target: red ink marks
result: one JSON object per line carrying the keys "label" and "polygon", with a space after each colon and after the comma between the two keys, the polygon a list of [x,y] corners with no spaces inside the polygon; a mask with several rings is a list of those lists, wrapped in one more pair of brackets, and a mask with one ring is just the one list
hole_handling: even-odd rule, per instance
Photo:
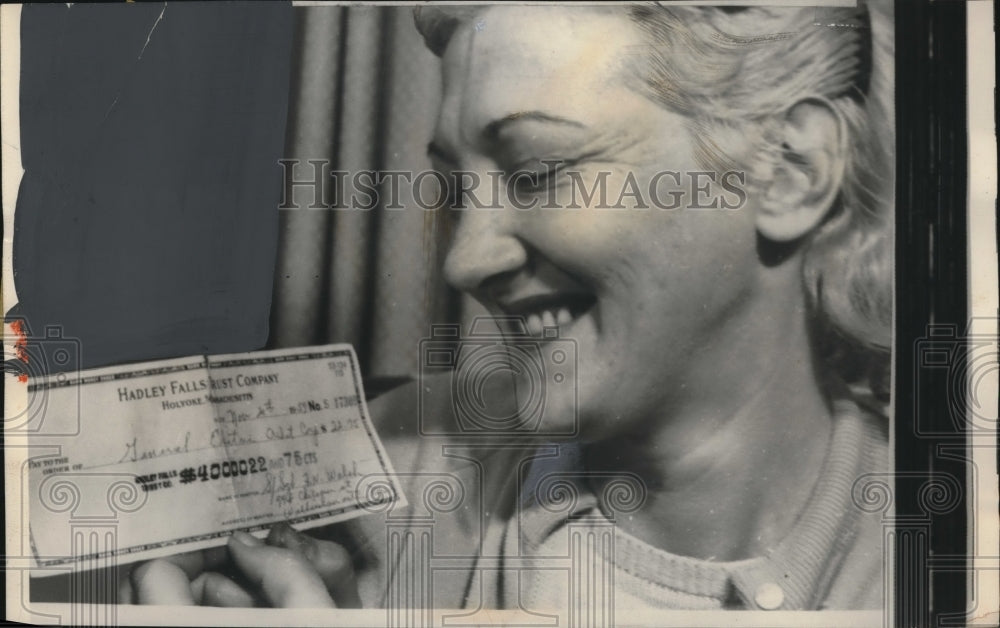
{"label": "red ink marks", "polygon": [[19,320],[16,320],[11,323],[11,327],[17,338],[14,345],[16,354],[18,359],[26,363],[28,362],[28,354],[26,349],[27,341],[26,334],[24,328],[23,322]]}
{"label": "red ink marks", "polygon": [[[19,320],[14,320],[11,324],[12,330],[17,337],[14,343],[14,348],[17,359],[27,364],[29,361],[29,355],[27,349],[27,339],[23,321]],[[17,376],[19,382],[26,383],[28,380],[28,376],[25,372]]]}

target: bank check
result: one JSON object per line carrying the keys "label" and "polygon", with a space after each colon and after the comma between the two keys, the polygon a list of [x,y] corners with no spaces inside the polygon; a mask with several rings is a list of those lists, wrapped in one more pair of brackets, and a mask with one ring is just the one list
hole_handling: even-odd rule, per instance
{"label": "bank check", "polygon": [[[46,452],[28,459],[29,521],[31,547],[38,567],[109,556],[131,561],[223,544],[233,530],[262,531],[283,520],[301,529],[349,519],[406,500],[368,414],[356,357],[350,345],[330,345],[296,349],[175,359],[47,377],[29,383],[29,394],[44,398],[45,433],[65,435],[38,439],[31,450]],[[367,475],[379,476],[383,491],[358,491],[359,481]]]}

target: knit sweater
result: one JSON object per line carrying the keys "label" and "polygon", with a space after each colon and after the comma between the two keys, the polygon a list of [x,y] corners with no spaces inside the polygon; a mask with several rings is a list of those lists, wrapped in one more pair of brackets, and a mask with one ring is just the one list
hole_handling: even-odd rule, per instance
{"label": "knit sweater", "polygon": [[[579,495],[572,513],[558,517],[537,490],[530,493],[517,518],[508,521],[503,533],[501,554],[508,557],[534,557],[534,567],[512,578],[499,571],[484,572],[484,589],[498,591],[497,606],[509,608],[518,605],[528,609],[564,608],[569,600],[596,613],[606,606],[633,611],[638,609],[661,610],[738,608],[760,610],[833,608],[838,610],[880,608],[882,604],[882,527],[880,518],[865,513],[852,503],[852,485],[861,474],[885,469],[887,458],[882,420],[862,416],[855,404],[843,400],[837,404],[832,437],[819,479],[804,510],[785,539],[763,556],[731,562],[718,562],[675,555],[652,546],[618,529],[599,511],[596,498],[582,482],[576,484]],[[557,569],[568,562],[561,558],[575,552],[580,558],[569,571]],[[585,586],[574,586],[572,579],[582,573],[591,581]]]}

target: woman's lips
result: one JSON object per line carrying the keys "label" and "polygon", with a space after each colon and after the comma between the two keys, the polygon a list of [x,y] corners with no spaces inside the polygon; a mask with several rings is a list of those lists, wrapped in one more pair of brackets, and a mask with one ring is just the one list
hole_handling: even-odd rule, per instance
{"label": "woman's lips", "polygon": [[[526,331],[528,335],[538,338],[545,338],[545,328],[558,328],[561,332],[583,314],[592,308],[596,301],[595,295],[580,293],[549,293],[529,296],[498,303],[499,308],[509,317],[514,317],[514,321],[508,321],[509,332],[521,335]],[[519,329],[514,329],[511,324],[517,324],[519,318],[522,324]],[[560,338],[565,334],[559,333]]]}

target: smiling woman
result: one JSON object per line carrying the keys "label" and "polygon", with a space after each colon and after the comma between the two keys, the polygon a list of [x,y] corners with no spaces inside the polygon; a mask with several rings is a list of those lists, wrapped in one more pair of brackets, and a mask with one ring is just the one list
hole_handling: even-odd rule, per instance
{"label": "smiling woman", "polygon": [[[617,591],[638,603],[663,607],[753,603],[761,571],[798,570],[785,563],[794,553],[830,553],[857,524],[855,515],[838,515],[839,529],[796,548],[804,520],[849,505],[838,474],[885,466],[883,422],[861,417],[844,386],[885,368],[891,317],[888,191],[892,189],[885,118],[875,118],[882,103],[867,96],[872,77],[869,18],[865,9],[832,11],[818,23],[815,10],[654,8],[588,10],[547,7],[512,10],[496,7],[476,12],[474,21],[430,7],[418,21],[431,47],[442,56],[446,81],[435,143],[461,168],[517,170],[554,159],[569,161],[585,176],[650,181],[663,169],[689,173],[740,169],[746,173],[750,198],[737,212],[699,212],[691,190],[678,189],[687,209],[675,213],[602,211],[462,212],[445,268],[450,283],[473,295],[495,314],[526,316],[528,331],[538,337],[548,325],[575,341],[579,357],[574,395],[547,399],[546,422],[578,420],[583,468],[609,474],[631,471],[643,480],[649,496],[641,509],[620,522],[615,558]],[[826,557],[827,591],[817,590],[818,580],[795,582],[781,606],[878,606],[877,577],[880,554],[876,536],[851,540],[856,551]],[[532,572],[528,599],[555,604],[566,592]],[[848,366],[823,359],[831,344],[853,357]],[[562,545],[548,532],[536,541],[541,555]],[[570,204],[558,175],[547,181],[564,208]],[[753,586],[725,587],[753,564]],[[613,513],[597,486],[593,508]],[[684,582],[679,564],[701,575]]]}
{"label": "smiling woman", "polygon": [[[420,7],[416,25],[443,66],[443,93],[429,155],[441,173],[463,173],[453,181],[499,181],[489,208],[468,200],[478,191],[463,184],[453,191],[445,275],[449,284],[480,302],[499,325],[500,334],[463,337],[445,356],[455,375],[444,386],[431,378],[374,402],[391,457],[408,478],[411,513],[434,512],[433,536],[450,546],[449,559],[415,600],[446,607],[514,608],[541,613],[584,607],[611,621],[645,609],[864,609],[882,605],[882,523],[851,502],[855,479],[888,468],[886,402],[891,320],[892,125],[886,62],[891,56],[886,17],[866,2],[853,9],[521,6]],[[395,587],[418,587],[408,570],[409,550],[380,545],[387,532],[370,522],[320,541],[278,529],[265,544],[240,537],[230,544],[232,559],[267,603],[317,605],[343,600],[393,606]],[[165,582],[188,582],[161,562],[136,570],[130,585],[143,602],[178,598]],[[494,417],[524,416],[533,399],[540,400],[531,422],[513,431],[469,426],[462,414],[494,406]],[[345,539],[367,525],[366,560],[321,562],[323,552],[343,557]],[[476,360],[479,350],[500,346],[511,361],[500,384]],[[198,575],[201,602],[254,600],[231,581],[210,594]],[[466,500],[464,508],[441,506],[428,476],[455,478],[451,497]],[[438,416],[448,416],[458,428],[435,431]],[[463,405],[462,391],[478,386],[486,390]],[[266,558],[285,561],[286,570],[266,569]],[[646,192],[673,205],[650,208]],[[427,438],[454,435],[443,448]]]}

